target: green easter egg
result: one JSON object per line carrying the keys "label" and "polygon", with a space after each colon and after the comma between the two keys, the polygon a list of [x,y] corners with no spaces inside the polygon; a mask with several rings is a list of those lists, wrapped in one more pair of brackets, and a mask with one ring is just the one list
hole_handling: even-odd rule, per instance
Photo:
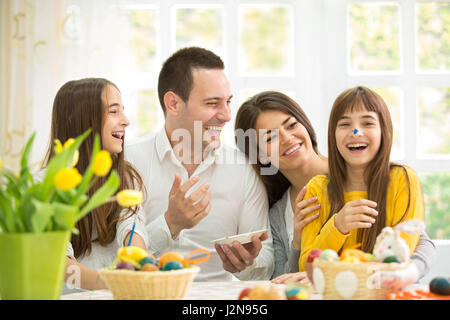
{"label": "green easter egg", "polygon": [[161,270],[163,271],[167,271],[174,270],[183,269],[183,265],[178,261],[171,261],[164,264],[164,265]]}
{"label": "green easter egg", "polygon": [[400,261],[397,257],[393,256],[390,256],[386,257],[383,261],[383,263],[400,263]]}
{"label": "green easter egg", "polygon": [[375,261],[376,259],[376,258],[373,254],[367,253],[366,252],[366,256],[369,261]]}
{"label": "green easter egg", "polygon": [[436,277],[430,282],[429,287],[430,291],[437,294],[444,295],[450,295],[450,280],[446,278],[442,277]]}
{"label": "green easter egg", "polygon": [[155,259],[154,258],[150,256],[147,256],[143,258],[139,261],[140,266],[141,265],[142,266],[146,264],[157,264]]}

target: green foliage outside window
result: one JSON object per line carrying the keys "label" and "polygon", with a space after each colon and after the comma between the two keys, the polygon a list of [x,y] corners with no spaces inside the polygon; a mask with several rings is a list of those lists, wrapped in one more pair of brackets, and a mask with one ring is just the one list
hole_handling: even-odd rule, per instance
{"label": "green foliage outside window", "polygon": [[363,71],[371,71],[398,70],[400,65],[399,38],[399,11],[397,5],[370,5],[353,3],[349,5],[349,25],[350,65],[352,70]]}
{"label": "green foliage outside window", "polygon": [[450,70],[450,3],[435,3],[420,3],[416,4],[416,22],[417,34],[418,68],[424,70]]}
{"label": "green foliage outside window", "polygon": [[135,121],[137,121],[138,133],[137,131],[138,136],[142,136],[154,131],[157,128],[158,122],[159,101],[155,90],[142,90],[137,93],[137,116]]}
{"label": "green foliage outside window", "polygon": [[418,146],[420,154],[450,154],[450,126],[444,124],[450,123],[450,88],[436,88],[426,87],[424,88],[418,88],[418,111],[419,115]]}
{"label": "green foliage outside window", "polygon": [[157,45],[156,30],[156,20],[157,18],[155,10],[129,10],[128,15],[130,32],[128,45],[131,49],[131,65],[140,72],[148,71],[146,72],[156,71],[156,49]]}
{"label": "green foliage outside window", "polygon": [[392,155],[400,155],[402,150],[401,141],[401,119],[401,106],[400,102],[401,90],[397,87],[387,87],[383,88],[371,88],[381,96],[388,106],[393,124],[393,138]]}
{"label": "green foliage outside window", "polygon": [[221,49],[223,45],[222,24],[222,20],[221,9],[215,8],[198,9],[196,8],[181,8],[176,10],[176,45],[177,49],[187,46],[193,46],[191,45],[202,46],[216,52]]}
{"label": "green foliage outside window", "polygon": [[283,71],[287,68],[290,57],[289,53],[290,41],[289,35],[291,26],[290,11],[287,7],[273,7],[269,9],[265,8],[245,8],[243,14],[243,23],[241,28],[240,45],[243,50],[245,63],[243,67],[244,71],[249,72],[273,72],[277,73]]}
{"label": "green foliage outside window", "polygon": [[437,172],[433,173],[428,173],[420,174],[420,177],[424,194],[425,208],[425,213],[426,229],[429,236],[433,239],[450,239],[450,172]]}

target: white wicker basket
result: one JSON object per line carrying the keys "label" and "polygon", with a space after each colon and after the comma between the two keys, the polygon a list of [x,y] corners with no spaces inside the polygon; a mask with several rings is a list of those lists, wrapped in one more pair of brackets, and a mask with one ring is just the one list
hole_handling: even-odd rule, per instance
{"label": "white wicker basket", "polygon": [[358,263],[348,263],[337,261],[330,261],[315,259],[313,263],[313,280],[315,289],[320,293],[325,300],[339,300],[343,299],[352,300],[380,300],[387,299],[388,294],[397,290],[397,288],[386,287],[377,283],[377,277],[381,272],[392,271],[402,273],[408,269],[413,262],[401,263],[378,263],[374,262]]}
{"label": "white wicker basket", "polygon": [[120,270],[101,269],[99,273],[104,280],[111,291],[115,299],[120,300],[174,300],[183,299],[186,294],[190,284],[201,269],[197,266],[191,266],[191,267],[178,270],[164,271],[156,271],[150,272],[142,271]]}

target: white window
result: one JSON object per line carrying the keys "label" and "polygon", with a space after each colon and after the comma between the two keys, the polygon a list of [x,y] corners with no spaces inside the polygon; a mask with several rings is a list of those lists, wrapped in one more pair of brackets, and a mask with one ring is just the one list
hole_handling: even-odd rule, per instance
{"label": "white window", "polygon": [[432,238],[443,239],[450,239],[450,128],[449,123],[450,115],[450,3],[446,1],[386,1],[351,0],[347,1],[325,1],[329,13],[326,32],[335,36],[327,45],[328,53],[326,74],[335,81],[325,82],[329,91],[326,105],[330,110],[334,97],[345,88],[361,84],[375,89],[389,104],[394,124],[394,142],[392,155],[392,160],[412,166],[420,175],[424,191],[426,211],[427,230]]}
{"label": "white window", "polygon": [[[385,1],[355,0],[207,1],[179,1],[140,1],[122,1],[122,15],[127,22],[128,36],[124,49],[129,60],[124,68],[125,98],[132,123],[131,134],[134,138],[162,128],[163,118],[156,91],[158,71],[163,61],[178,48],[193,45],[205,47],[219,54],[224,61],[235,98],[232,104],[233,118],[242,101],[254,94],[264,90],[279,90],[296,99],[308,115],[316,129],[320,151],[326,155],[326,135],[329,111],[336,96],[346,88],[361,84],[375,89],[389,105],[394,125],[393,160],[412,166],[421,176],[425,195],[428,233],[434,238],[450,238],[450,125],[450,86],[450,3],[446,1]],[[226,143],[234,145],[233,120],[226,127],[223,138]]]}
{"label": "white window", "polygon": [[[61,21],[52,21],[47,11],[39,7],[40,28],[53,30],[55,24],[62,23],[62,32],[58,33],[63,61],[56,65],[64,69],[67,80],[88,76],[103,76],[115,82],[121,90],[126,112],[131,122],[127,132],[128,140],[152,133],[163,127],[164,119],[157,92],[157,80],[162,63],[180,47],[194,45],[208,48],[222,57],[234,97],[232,103],[232,121],[225,126],[223,137],[225,144],[234,145],[234,117],[242,102],[255,93],[266,90],[278,90],[294,98],[305,111],[315,128],[321,153],[327,155],[327,129],[329,113],[334,100],[343,90],[356,85],[365,85],[377,91],[389,105],[394,124],[394,140],[392,160],[409,165],[419,173],[422,180],[426,203],[426,221],[430,237],[450,239],[450,92],[450,1],[389,0],[383,1],[360,0],[144,0],[92,1],[70,0],[65,8],[55,7],[55,11],[64,10],[66,18]],[[50,113],[38,111],[32,115],[38,131],[46,131],[44,117],[50,118]],[[38,62],[51,56],[43,55],[42,48],[37,50],[35,58]],[[48,74],[48,68],[40,72],[41,63],[36,63],[37,74]],[[48,91],[48,101],[52,100],[56,91]],[[45,102],[40,110],[47,110],[52,103]],[[37,96],[47,94],[39,88]],[[44,38],[50,43],[55,40]]]}

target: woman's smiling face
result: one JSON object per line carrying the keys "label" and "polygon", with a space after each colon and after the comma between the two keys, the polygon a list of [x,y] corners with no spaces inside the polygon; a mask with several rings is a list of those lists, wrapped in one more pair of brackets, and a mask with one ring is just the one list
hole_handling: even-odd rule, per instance
{"label": "woman's smiling face", "polygon": [[273,165],[277,167],[281,170],[287,170],[297,168],[310,158],[311,152],[315,152],[309,135],[305,127],[293,116],[284,112],[276,110],[265,110],[258,117],[255,126],[257,132],[258,144],[261,152],[265,153]]}

